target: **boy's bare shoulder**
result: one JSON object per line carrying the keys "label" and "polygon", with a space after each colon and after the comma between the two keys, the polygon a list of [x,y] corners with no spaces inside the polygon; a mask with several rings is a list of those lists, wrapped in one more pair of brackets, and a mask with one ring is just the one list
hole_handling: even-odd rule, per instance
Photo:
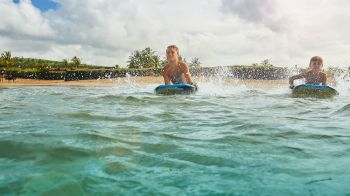
{"label": "boy's bare shoulder", "polygon": [[187,63],[180,61],[179,64],[181,68],[188,68],[189,67]]}
{"label": "boy's bare shoulder", "polygon": [[322,77],[327,77],[327,74],[325,72],[321,72],[318,74]]}
{"label": "boy's bare shoulder", "polygon": [[184,65],[188,66],[188,64],[186,62],[180,61],[179,62],[180,65]]}

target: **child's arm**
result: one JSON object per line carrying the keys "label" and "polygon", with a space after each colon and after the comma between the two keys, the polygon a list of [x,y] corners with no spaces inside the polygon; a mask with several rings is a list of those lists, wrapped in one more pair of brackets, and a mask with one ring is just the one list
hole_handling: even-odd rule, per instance
{"label": "child's arm", "polygon": [[291,76],[289,79],[289,84],[291,89],[295,88],[294,87],[294,80],[300,79],[304,78],[304,74],[299,74],[297,75]]}
{"label": "child's arm", "polygon": [[170,79],[168,75],[166,67],[165,67],[163,71],[163,75],[162,73],[164,81],[164,82],[166,85],[171,84]]}
{"label": "child's arm", "polygon": [[170,79],[167,75],[163,75],[164,81],[164,82],[166,85],[171,84]]}
{"label": "child's arm", "polygon": [[321,73],[322,85],[327,85],[327,75],[325,73]]}
{"label": "child's arm", "polygon": [[193,84],[193,82],[191,78],[191,76],[188,65],[184,63],[182,67],[185,79],[188,84]]}

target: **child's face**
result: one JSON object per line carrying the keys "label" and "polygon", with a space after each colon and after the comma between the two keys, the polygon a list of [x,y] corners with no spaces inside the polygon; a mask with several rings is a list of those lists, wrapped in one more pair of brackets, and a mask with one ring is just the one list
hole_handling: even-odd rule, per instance
{"label": "child's face", "polygon": [[315,61],[311,61],[310,68],[313,70],[320,70],[321,69],[323,65],[322,61],[318,60],[313,60]]}
{"label": "child's face", "polygon": [[178,60],[179,55],[178,54],[177,50],[174,48],[170,48],[166,50],[166,54],[168,62],[169,61],[173,61]]}

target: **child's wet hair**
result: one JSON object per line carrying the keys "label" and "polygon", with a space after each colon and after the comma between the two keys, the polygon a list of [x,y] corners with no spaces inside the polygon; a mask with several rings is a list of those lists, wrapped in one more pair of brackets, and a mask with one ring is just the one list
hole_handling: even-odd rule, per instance
{"label": "child's wet hair", "polygon": [[309,67],[313,61],[320,61],[323,65],[323,59],[319,56],[315,56],[311,58],[310,61]]}
{"label": "child's wet hair", "polygon": [[169,45],[166,50],[167,51],[170,49],[175,49],[179,55],[179,48],[175,45]]}

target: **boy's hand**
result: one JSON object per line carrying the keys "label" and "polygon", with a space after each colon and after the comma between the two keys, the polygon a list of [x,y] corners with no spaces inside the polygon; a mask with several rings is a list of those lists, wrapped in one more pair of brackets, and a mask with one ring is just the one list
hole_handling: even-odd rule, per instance
{"label": "boy's hand", "polygon": [[198,90],[198,86],[197,83],[193,83],[193,82],[190,84],[194,86],[196,90]]}

